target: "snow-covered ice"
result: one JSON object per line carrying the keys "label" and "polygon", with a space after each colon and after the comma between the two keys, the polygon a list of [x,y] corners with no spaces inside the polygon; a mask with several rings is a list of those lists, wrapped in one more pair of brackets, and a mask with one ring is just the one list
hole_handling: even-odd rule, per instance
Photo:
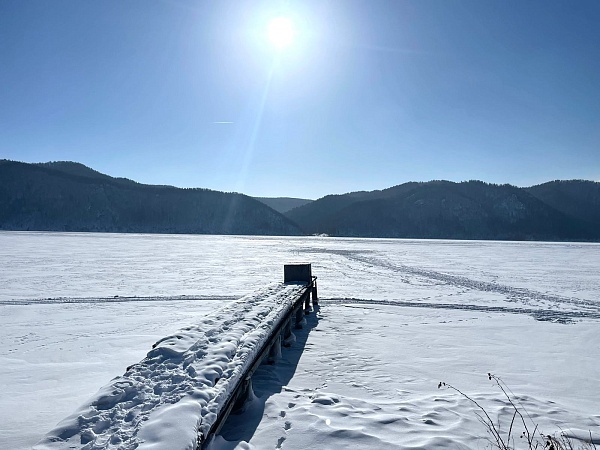
{"label": "snow-covered ice", "polygon": [[[428,449],[488,449],[485,430],[476,418],[477,408],[455,392],[436,388],[440,380],[450,383],[467,393],[484,406],[495,420],[500,417],[511,419],[510,407],[499,390],[487,379],[486,370],[500,375],[518,396],[521,404],[546,434],[572,428],[597,432],[600,428],[600,410],[598,406],[598,362],[600,357],[598,323],[589,322],[567,325],[537,321],[529,316],[506,313],[496,314],[363,304],[329,305],[325,301],[316,317],[309,318],[310,331],[307,338],[298,332],[298,339],[306,339],[306,347],[284,352],[284,359],[274,367],[262,367],[255,375],[254,390],[256,397],[248,412],[231,418],[216,449],[271,448],[306,449],[321,448]],[[252,428],[246,425],[255,416],[262,420]]]}
{"label": "snow-covered ice", "polygon": [[0,335],[3,345],[0,351],[0,448],[28,449],[81,405],[128,366],[141,360],[154,342],[185,327],[195,327],[221,307],[282,278],[283,263],[309,261],[319,278],[320,310],[292,348],[284,351],[280,364],[259,368],[254,385],[256,397],[243,415],[232,417],[214,448],[365,448],[486,448],[485,430],[475,417],[473,405],[452,391],[436,389],[439,381],[449,382],[485,404],[496,418],[510,414],[505,401],[485,375],[489,370],[503,378],[546,433],[568,428],[575,437],[600,428],[600,326],[600,244],[410,240],[93,234],[77,233],[4,233],[0,233]]}

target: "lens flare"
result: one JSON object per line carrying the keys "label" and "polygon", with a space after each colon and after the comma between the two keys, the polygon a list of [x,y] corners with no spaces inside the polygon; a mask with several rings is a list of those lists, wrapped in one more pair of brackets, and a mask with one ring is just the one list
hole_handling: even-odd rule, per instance
{"label": "lens flare", "polygon": [[287,18],[283,17],[279,17],[272,20],[269,24],[268,28],[268,32],[269,38],[273,45],[280,49],[284,48],[288,46],[292,43],[294,36],[294,30],[292,22]]}

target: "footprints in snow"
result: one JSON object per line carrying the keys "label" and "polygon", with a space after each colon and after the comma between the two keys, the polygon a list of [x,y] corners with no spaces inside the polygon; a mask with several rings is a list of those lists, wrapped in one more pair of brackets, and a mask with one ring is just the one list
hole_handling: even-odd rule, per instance
{"label": "footprints in snow", "polygon": [[[289,420],[285,420],[282,427],[286,435],[292,428],[292,422]],[[281,449],[283,445],[287,438],[285,434],[278,439],[275,449]],[[282,419],[286,418],[287,413],[284,409],[279,412],[279,418]],[[289,402],[287,406],[288,409],[293,409],[297,403]],[[299,398],[299,394],[294,397]]]}

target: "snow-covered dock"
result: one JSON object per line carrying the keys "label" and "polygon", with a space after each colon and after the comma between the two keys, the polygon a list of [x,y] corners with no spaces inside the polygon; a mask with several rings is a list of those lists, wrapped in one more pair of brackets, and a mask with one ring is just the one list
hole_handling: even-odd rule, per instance
{"label": "snow-covered dock", "polygon": [[292,326],[301,326],[312,292],[314,304],[316,299],[316,285],[312,276],[309,282],[274,283],[254,294],[246,296],[207,316],[196,325],[184,328],[177,333],[159,340],[143,360],[127,368],[126,372],[102,388],[73,414],[62,421],[35,446],[34,450],[80,449],[159,450],[198,449],[210,441],[236,403],[243,401],[243,396],[251,395],[251,375],[264,359],[276,357],[280,351],[282,341],[293,339]]}

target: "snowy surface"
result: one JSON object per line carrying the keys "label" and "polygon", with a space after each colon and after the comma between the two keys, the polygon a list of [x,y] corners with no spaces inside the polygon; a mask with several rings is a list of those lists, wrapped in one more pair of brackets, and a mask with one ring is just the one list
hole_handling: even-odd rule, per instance
{"label": "snowy surface", "polygon": [[[321,448],[428,449],[487,449],[486,434],[475,415],[477,408],[453,391],[436,389],[439,381],[451,383],[485,406],[495,421],[500,416],[508,417],[509,408],[498,389],[487,379],[486,370],[501,375],[519,397],[521,404],[547,434],[570,428],[598,431],[600,424],[600,411],[598,407],[598,363],[600,356],[598,344],[598,323],[581,323],[575,326],[538,322],[528,316],[458,311],[445,311],[387,306],[323,304],[317,319],[313,318],[305,349],[284,350],[284,360],[274,367],[263,367],[255,376],[254,391],[257,397],[246,413],[232,419],[222,434],[229,442],[221,441],[217,449],[247,448],[244,444],[247,440],[256,449],[276,448],[301,449]],[[263,417],[256,430],[246,425],[253,417]],[[574,333],[566,340],[565,333]]]}
{"label": "snowy surface", "polygon": [[234,237],[4,232],[0,234],[0,337],[3,343],[0,353],[0,448],[28,449],[90,398],[96,398],[98,389],[125,372],[126,367],[141,360],[154,342],[185,327],[195,327],[221,307],[282,278],[282,265],[291,262],[312,262],[323,302],[317,319],[278,365],[260,368],[255,385],[256,398],[237,422],[230,421],[214,448],[365,448],[486,448],[485,431],[475,418],[473,405],[452,391],[436,389],[439,381],[449,382],[485,404],[496,416],[503,417],[510,413],[498,390],[484,376],[490,370],[503,378],[547,434],[566,428],[575,436],[600,427],[600,275],[600,244],[305,238]]}

